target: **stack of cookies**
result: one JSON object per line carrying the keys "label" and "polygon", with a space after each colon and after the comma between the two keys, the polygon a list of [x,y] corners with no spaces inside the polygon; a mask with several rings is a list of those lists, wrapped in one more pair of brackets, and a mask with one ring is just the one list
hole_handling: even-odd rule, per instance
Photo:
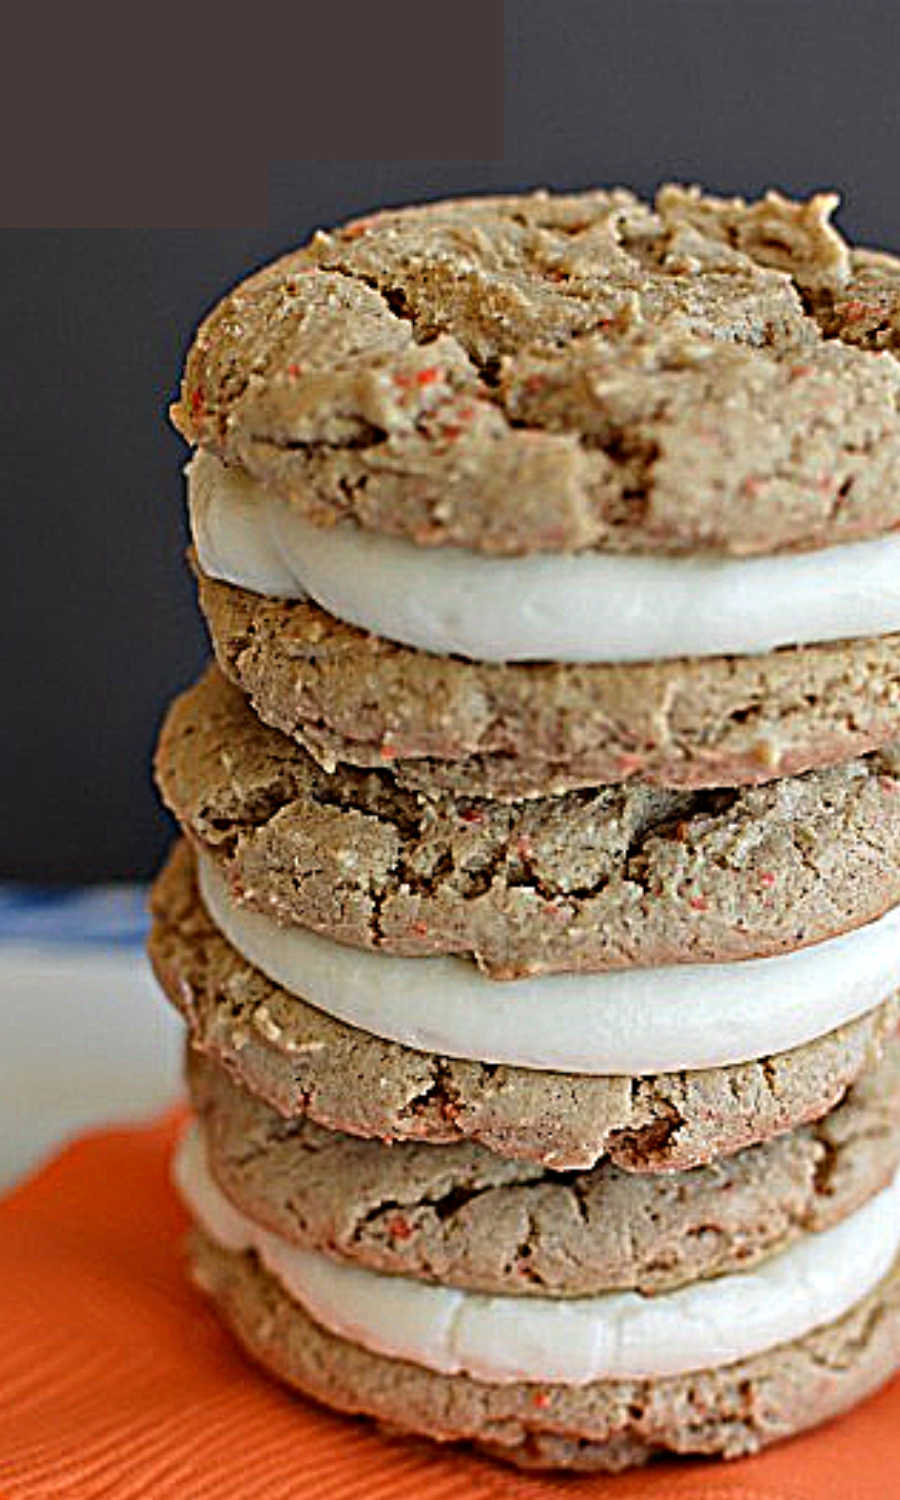
{"label": "stack of cookies", "polygon": [[241,285],[200,326],[173,419],[196,450],[187,471],[196,576],[216,662],[170,709],[158,746],[158,782],[185,835],[155,886],[152,956],[162,987],[187,1020],[194,1125],[179,1151],[175,1177],[194,1220],[192,1271],[246,1349],[267,1369],[318,1401],[404,1431],[469,1442],[521,1465],[616,1470],[663,1452],[737,1455],[824,1420],[867,1394],[900,1366],[900,435],[900,260],[848,247],[830,222],[834,199],[722,201],[668,186],[650,208],[626,191],[484,199],[382,213],[323,234]]}

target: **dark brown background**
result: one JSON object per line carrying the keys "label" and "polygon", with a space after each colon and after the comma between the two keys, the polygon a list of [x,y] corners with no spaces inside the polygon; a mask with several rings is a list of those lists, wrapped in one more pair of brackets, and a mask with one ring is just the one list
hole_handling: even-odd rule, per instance
{"label": "dark brown background", "polygon": [[[181,557],[185,541],[178,472],[185,452],[164,419],[190,332],[201,313],[238,277],[322,225],[378,205],[475,190],[622,182],[649,193],[662,179],[700,180],[717,191],[754,193],[773,183],[796,193],[835,184],[846,193],[841,223],[855,239],[900,247],[897,92],[900,8],[864,0],[507,0],[502,63],[492,52],[498,6],[412,7],[387,1],[373,8],[380,30],[359,30],[352,7],[333,17],[330,37],[313,38],[309,10],[294,9],[294,31],[270,27],[264,7],[246,11],[239,33],[169,32],[158,11],[152,36],[126,40],[153,59],[153,88],[115,88],[115,108],[90,118],[78,101],[107,102],[102,67],[94,84],[70,64],[84,32],[66,38],[61,92],[44,89],[33,143],[69,190],[54,201],[54,174],[45,172],[39,197],[28,203],[21,113],[8,146],[5,224],[182,224],[179,228],[11,228],[0,231],[0,486],[4,515],[0,586],[4,656],[0,782],[3,788],[0,875],[45,880],[147,876],[170,834],[147,779],[151,743],[165,699],[196,672],[206,649]],[[27,77],[28,38],[18,59],[6,50],[7,83]],[[76,149],[80,115],[94,134],[94,152]],[[250,77],[266,108],[253,109]]]}

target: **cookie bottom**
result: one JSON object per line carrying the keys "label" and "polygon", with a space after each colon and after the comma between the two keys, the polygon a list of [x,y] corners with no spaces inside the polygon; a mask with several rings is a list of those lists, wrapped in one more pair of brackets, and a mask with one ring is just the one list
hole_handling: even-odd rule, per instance
{"label": "cookie bottom", "polygon": [[415,650],[347,625],[312,603],[268,598],[207,577],[193,560],[200,601],[220,668],[250,698],[261,720],[295,738],[328,771],[339,765],[390,767],[399,785],[433,796],[445,793],[503,799],[540,796],[636,778],[663,786],[692,788],[750,785],[850,759],[895,739],[900,680],[899,635],[783,649],[750,656],[727,656],[599,665],[542,663],[487,664]]}
{"label": "cookie bottom", "polygon": [[379,1356],[326,1332],[281,1290],[252,1254],[223,1251],[196,1229],[190,1239],[191,1271],[196,1284],[209,1295],[246,1352],[287,1385],[341,1412],[368,1416],[394,1432],[427,1437],[440,1442],[466,1442],[520,1467],[616,1472],[664,1454],[737,1457],[830,1419],[876,1389],[900,1366],[900,1263],[846,1315],[801,1339],[734,1364],[689,1375],[650,1380],[602,1381],[579,1387],[525,1383],[490,1385],[461,1375],[440,1375],[409,1363]]}

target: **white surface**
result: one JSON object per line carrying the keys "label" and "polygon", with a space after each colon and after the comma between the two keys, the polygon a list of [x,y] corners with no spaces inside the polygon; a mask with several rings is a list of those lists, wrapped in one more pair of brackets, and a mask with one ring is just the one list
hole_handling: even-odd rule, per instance
{"label": "white surface", "polygon": [[668,1376],[730,1363],[800,1337],[814,1328],[836,1319],[867,1294],[890,1268],[900,1244],[900,1177],[841,1224],[818,1234],[809,1234],[756,1269],[699,1283],[650,1298],[629,1291],[575,1299],[481,1295],[370,1271],[297,1247],[255,1224],[233,1206],[211,1179],[199,1130],[195,1127],[184,1139],[175,1160],[176,1182],[188,1209],[213,1239],[231,1251],[256,1250],[265,1266],[320,1325],[375,1352],[449,1374],[462,1373],[494,1383],[535,1380],[580,1385],[594,1380]]}
{"label": "white surface", "polygon": [[136,948],[109,951],[77,944],[42,947],[4,943],[0,948],[0,1011],[3,1041],[0,1051],[0,1189],[6,1187],[65,1139],[88,1128],[146,1118],[173,1101],[179,1094],[184,1028],[153,982],[145,956]]}
{"label": "white surface", "polygon": [[900,535],[802,553],[750,558],[647,557],[586,553],[571,556],[544,554],[518,558],[481,556],[456,547],[428,548],[349,525],[319,528],[246,476],[200,451],[187,468],[192,531],[200,564],[207,575],[266,595],[289,598],[310,596],[335,617],[396,641],[441,654],[454,653],[484,661],[550,660],[568,662],[651,660],[675,656],[756,653],[787,645],[900,631]]}
{"label": "white surface", "polygon": [[830,1031],[879,1004],[900,984],[900,907],[856,931],[795,952],[761,960],[612,971],[595,974],[556,974],[499,982],[484,975],[474,963],[456,957],[406,958],[344,946],[296,925],[281,926],[266,915],[238,907],[209,857],[199,856],[199,886],[209,914],[234,947],[275,982],[325,1012],[367,1032],[424,1051],[485,1062],[594,1074],[637,1074],[723,1066],[790,1049]]}

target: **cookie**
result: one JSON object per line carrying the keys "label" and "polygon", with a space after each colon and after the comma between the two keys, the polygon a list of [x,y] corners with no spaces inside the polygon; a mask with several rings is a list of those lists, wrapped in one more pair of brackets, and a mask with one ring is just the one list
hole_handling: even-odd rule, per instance
{"label": "cookie", "polygon": [[398,787],[429,794],[516,799],[635,779],[672,787],[700,788],[752,784],[853,758],[895,739],[900,711],[900,635],[790,648],[756,655],[608,664],[480,663],[410,649],[341,622],[311,602],[273,599],[208,578],[195,564],[199,596],[220,668],[251,700],[256,713],[267,723],[293,737],[330,773],[340,764],[389,768]]}
{"label": "cookie", "polygon": [[583,1172],[565,1173],[502,1158],[471,1142],[441,1147],[402,1141],[389,1146],[324,1129],[305,1117],[288,1120],[235,1083],[216,1062],[191,1051],[187,1065],[191,1101],[202,1123],[209,1170],[219,1187],[244,1214],[292,1243],[376,1270],[487,1293],[577,1297],[620,1288],[655,1294],[704,1278],[747,1269],[803,1236],[839,1222],[887,1184],[900,1162],[900,1041],[894,1040],[877,1068],[856,1083],[832,1112],[819,1121],[709,1165],[669,1174],[631,1174],[607,1161]]}
{"label": "cookie", "polygon": [[871,922],[900,900],[900,757],[895,745],[840,765],[748,788],[677,792],[634,782],[509,803],[446,794],[429,800],[397,784],[390,772],[341,767],[329,775],[298,745],[258,721],[241,693],[213,669],[171,706],[161,733],[155,766],[163,797],[193,841],[210,855],[240,902],[283,923],[296,923],[351,945],[401,955],[464,954],[497,979],[549,972],[737,960],[788,952]]}
{"label": "cookie", "polygon": [[185,843],[179,844],[153,888],[150,957],[163,991],[185,1017],[192,1042],[286,1118],[307,1117],[317,1124],[363,1137],[443,1143],[473,1140],[502,1156],[539,1162],[558,1171],[589,1167],[606,1155],[625,1170],[664,1171],[693,1167],[767,1139],[827,1113],[862,1074],[875,1067],[898,1024],[899,1006],[893,998],[859,1019],[801,1048],[734,1067],[642,1077],[589,1077],[462,1061],[411,1050],[346,1026],[279,989],[243,959],[213,926],[197,894],[193,858]]}
{"label": "cookie", "polygon": [[714,1369],[656,1379],[607,1380],[579,1386],[532,1383],[489,1384],[463,1375],[440,1374],[407,1362],[375,1354],[323,1330],[252,1256],[222,1249],[196,1230],[190,1248],[195,1283],[210,1297],[246,1351],[274,1375],[305,1394],[340,1411],[370,1416],[394,1432],[414,1433],[442,1441],[465,1441],[523,1467],[618,1471],[667,1453],[737,1457],[835,1416],[881,1385],[900,1364],[900,1268],[895,1267],[874,1290],[836,1321],[768,1352]]}
{"label": "cookie", "polygon": [[174,421],[186,439],[254,478],[320,527],[342,519],[425,546],[450,543],[487,554],[577,551],[752,554],[822,547],[889,532],[900,526],[900,365],[900,261],[850,250],[828,220],[837,199],[824,194],[799,204],[773,194],[751,205],[669,185],[650,208],[625,191],[473,199],[377,214],[314,240],[245,281],[206,318],[191,349]]}
{"label": "cookie", "polygon": [[662,1382],[687,1375],[699,1379],[797,1344],[816,1332],[835,1326],[891,1278],[900,1248],[900,1174],[836,1226],[805,1235],[756,1266],[651,1295],[610,1291],[586,1297],[483,1295],[402,1276],[386,1275],[296,1246],[244,1214],[222,1192],[211,1175],[202,1133],[194,1126],[179,1145],[173,1166],[175,1186],[195,1225],[215,1246],[233,1255],[250,1255],[319,1329],[389,1361],[387,1371],[405,1367],[464,1379],[467,1386],[489,1397],[496,1386],[596,1391],[627,1381]]}

